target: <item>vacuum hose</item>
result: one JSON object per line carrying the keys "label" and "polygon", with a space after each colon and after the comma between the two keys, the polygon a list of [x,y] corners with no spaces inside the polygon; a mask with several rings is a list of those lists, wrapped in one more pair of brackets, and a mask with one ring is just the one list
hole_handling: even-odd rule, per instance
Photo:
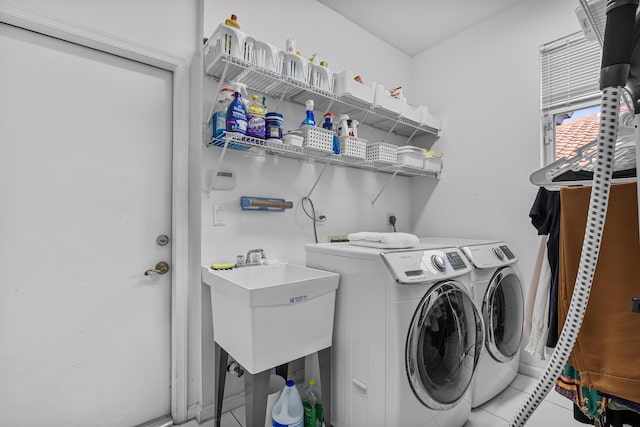
{"label": "vacuum hose", "polygon": [[563,369],[574,345],[584,317],[599,253],[608,203],[618,125],[620,87],[603,89],[601,108],[601,114],[598,147],[598,155],[594,172],[594,181],[590,201],[586,229],[575,287],[564,326],[546,370],[538,380],[532,392],[518,410],[515,417],[511,422],[510,426],[523,426],[548,393]]}

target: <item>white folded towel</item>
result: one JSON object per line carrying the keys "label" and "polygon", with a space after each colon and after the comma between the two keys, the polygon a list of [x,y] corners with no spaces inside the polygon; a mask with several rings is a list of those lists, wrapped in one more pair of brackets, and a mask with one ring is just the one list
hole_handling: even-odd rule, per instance
{"label": "white folded towel", "polygon": [[390,249],[395,248],[408,248],[417,246],[419,243],[419,238],[413,234],[397,232],[358,232],[356,233],[352,233],[347,236],[350,244],[353,245],[380,248],[386,248]]}

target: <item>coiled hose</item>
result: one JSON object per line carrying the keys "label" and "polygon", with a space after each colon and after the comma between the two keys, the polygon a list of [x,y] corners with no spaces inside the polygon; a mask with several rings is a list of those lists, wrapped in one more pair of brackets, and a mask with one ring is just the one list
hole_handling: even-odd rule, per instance
{"label": "coiled hose", "polygon": [[549,392],[563,368],[573,348],[585,314],[599,253],[609,199],[613,162],[618,129],[619,99],[622,87],[609,87],[603,89],[601,104],[601,112],[598,145],[598,153],[595,167],[586,228],[576,281],[566,320],[554,351],[544,372],[510,423],[512,427],[524,425]]}

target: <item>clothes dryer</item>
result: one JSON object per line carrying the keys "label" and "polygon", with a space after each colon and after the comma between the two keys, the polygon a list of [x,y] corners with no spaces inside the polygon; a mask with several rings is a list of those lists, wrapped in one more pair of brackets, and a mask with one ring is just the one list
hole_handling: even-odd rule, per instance
{"label": "clothes dryer", "polygon": [[424,245],[413,249],[388,250],[354,246],[347,243],[306,245],[307,266],[340,273],[336,301],[332,353],[332,423],[333,427],[398,426],[433,427],[437,426],[460,427],[466,422],[471,410],[471,386],[483,342],[482,318],[469,293],[469,274],[472,268],[459,248]]}
{"label": "clothes dryer", "polygon": [[471,291],[475,302],[483,317],[485,332],[485,345],[482,352],[472,387],[472,407],[474,408],[493,398],[507,387],[517,375],[519,365],[524,315],[523,291],[517,264],[518,259],[506,243],[500,241],[442,238],[422,238],[421,243],[434,245],[453,245],[459,247],[473,267],[470,277]]}

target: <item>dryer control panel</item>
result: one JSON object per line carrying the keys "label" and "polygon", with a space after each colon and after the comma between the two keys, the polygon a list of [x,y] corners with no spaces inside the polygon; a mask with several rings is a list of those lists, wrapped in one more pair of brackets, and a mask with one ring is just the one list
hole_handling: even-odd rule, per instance
{"label": "dryer control panel", "polygon": [[461,247],[468,259],[475,267],[480,269],[491,268],[495,268],[513,264],[518,260],[516,256],[504,242],[499,242],[495,243]]}
{"label": "dryer control panel", "polygon": [[380,254],[397,283],[408,284],[420,283],[436,281],[460,276],[470,272],[471,268],[459,248],[451,248],[420,250],[412,250],[388,252]]}

